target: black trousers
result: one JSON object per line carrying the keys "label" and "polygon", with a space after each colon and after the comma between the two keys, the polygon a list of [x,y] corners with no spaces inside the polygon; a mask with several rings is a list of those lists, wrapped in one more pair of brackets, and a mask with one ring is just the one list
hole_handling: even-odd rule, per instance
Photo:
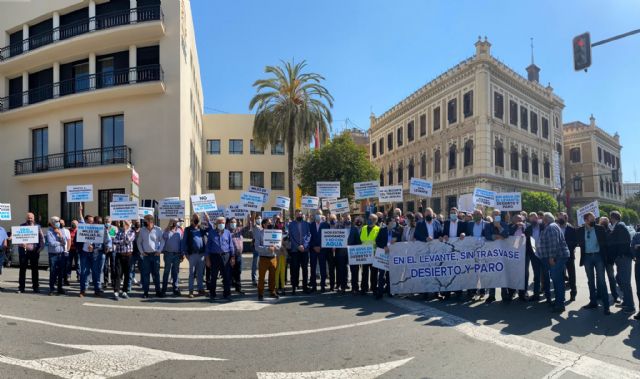
{"label": "black trousers", "polygon": [[375,293],[377,287],[378,277],[378,269],[369,264],[366,265],[362,265],[362,272],[360,288],[361,292],[365,293],[370,291]]}
{"label": "black trousers", "polygon": [[19,290],[24,292],[26,284],[26,273],[28,266],[31,270],[32,287],[34,291],[39,290],[39,276],[38,267],[39,255],[40,255],[39,251],[24,251],[19,253],[19,261],[20,265],[19,272]]}
{"label": "black trousers", "polygon": [[210,297],[216,297],[217,280],[220,272],[222,274],[223,290],[223,296],[226,297],[230,296],[231,292],[231,262],[229,253],[221,253],[219,254],[211,254],[209,255],[211,263],[211,280],[209,283]]}
{"label": "black trousers", "polygon": [[350,265],[349,267],[351,275],[351,289],[354,293],[359,291],[359,279],[360,265]]}
{"label": "black trousers", "polygon": [[[102,285],[103,283],[103,289],[106,288],[109,282],[109,278],[110,274],[114,272],[114,259],[113,252],[107,252],[109,253],[105,253],[105,260],[103,268],[103,275],[104,279]],[[112,275],[111,280],[113,281],[114,279]]]}
{"label": "black trousers", "polygon": [[[112,269],[112,279],[114,290],[114,292],[120,292],[121,289],[125,289],[125,293],[129,287],[130,275],[130,269],[131,255],[121,254],[114,254],[114,263]],[[124,275],[124,281],[122,287],[120,285],[120,280]]]}
{"label": "black trousers", "polygon": [[300,271],[302,271],[302,287],[304,290],[308,290],[309,268],[308,270],[309,260],[309,252],[307,251],[301,252],[296,250],[289,252],[290,264],[290,269],[291,285],[293,290],[299,288],[300,284]]}
{"label": "black trousers", "polygon": [[348,279],[348,271],[349,273],[348,264],[348,253],[346,249],[336,249],[335,255],[336,283],[336,289],[339,289],[343,291],[346,290]]}
{"label": "black trousers", "polygon": [[571,257],[567,260],[566,264],[566,268],[568,275],[569,280],[570,294],[574,297],[577,293],[576,278],[576,276],[575,257]]}
{"label": "black trousers", "polygon": [[329,286],[332,291],[336,287],[336,270],[337,268],[336,253],[335,249],[326,249],[326,257],[328,268]]}
{"label": "black trousers", "polygon": [[241,256],[236,256],[236,262],[234,266],[232,268],[232,284],[237,291],[241,291],[241,283],[242,261],[242,256],[240,255]]}

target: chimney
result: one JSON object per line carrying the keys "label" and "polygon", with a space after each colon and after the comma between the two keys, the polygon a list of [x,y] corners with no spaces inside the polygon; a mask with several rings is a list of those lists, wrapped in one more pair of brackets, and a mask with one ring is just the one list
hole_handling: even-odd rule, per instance
{"label": "chimney", "polygon": [[490,56],[490,49],[491,45],[488,41],[486,36],[484,37],[484,41],[481,40],[480,36],[478,36],[478,40],[475,44],[476,50],[476,57],[486,57]]}

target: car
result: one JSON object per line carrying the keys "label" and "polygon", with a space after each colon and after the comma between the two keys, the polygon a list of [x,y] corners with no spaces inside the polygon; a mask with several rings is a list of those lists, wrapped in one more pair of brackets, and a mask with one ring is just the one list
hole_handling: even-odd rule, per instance
{"label": "car", "polygon": [[[10,252],[7,266],[19,266],[19,258],[18,245],[12,245],[11,248],[11,252]],[[45,246],[40,253],[39,257],[38,266],[45,269],[48,268],[49,263],[47,246]]]}

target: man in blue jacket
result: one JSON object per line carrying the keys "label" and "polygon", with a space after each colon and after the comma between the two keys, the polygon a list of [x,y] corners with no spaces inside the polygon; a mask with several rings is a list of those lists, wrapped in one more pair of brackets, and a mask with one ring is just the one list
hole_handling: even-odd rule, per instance
{"label": "man in blue jacket", "polygon": [[416,224],[416,229],[414,234],[414,238],[419,241],[427,242],[436,239],[440,238],[443,234],[443,230],[442,225],[439,221],[437,221],[433,215],[433,210],[430,208],[426,208],[424,216],[424,220],[421,221]]}
{"label": "man in blue jacket", "polygon": [[[467,223],[467,227],[466,236],[479,239],[482,238],[487,238],[488,226],[490,225],[483,217],[483,211],[479,209],[475,209],[472,217],[472,221]],[[478,289],[469,289],[467,292],[467,298],[471,299],[474,295],[478,294],[478,300],[480,300],[484,297],[485,293],[484,289],[476,290]]]}
{"label": "man in blue jacket", "polygon": [[[348,255],[348,248],[338,248],[335,253],[337,281],[336,284],[336,290],[339,294],[343,294],[346,292],[349,268]],[[342,221],[338,228],[348,229],[348,240],[347,245],[352,246],[361,245],[360,236],[360,232],[357,227],[352,224],[351,217],[348,213],[342,215]],[[357,276],[356,278],[356,284],[357,282]]]}
{"label": "man in blue jacket", "polygon": [[291,221],[287,227],[290,243],[289,257],[290,259],[290,271],[292,290],[292,294],[296,295],[296,290],[299,286],[300,270],[302,270],[302,287],[304,292],[308,292],[308,273],[309,253],[310,231],[309,223],[305,222],[301,209],[295,209],[295,220]]}
{"label": "man in blue jacket", "polygon": [[326,250],[321,247],[322,240],[321,238],[323,229],[330,229],[330,225],[325,220],[323,223],[321,214],[318,210],[314,217],[314,221],[309,224],[310,232],[310,240],[309,245],[311,266],[310,285],[310,291],[314,293],[317,289],[316,267],[319,263],[320,267],[320,280],[321,292],[325,293],[325,288],[327,276]]}
{"label": "man in blue jacket", "polygon": [[626,226],[621,220],[621,214],[617,211],[612,211],[609,216],[613,227],[608,239],[608,251],[614,258],[617,273],[616,277],[619,285],[623,293],[623,300],[621,307],[625,313],[635,313],[635,307],[631,284],[631,268],[632,262],[631,239],[629,231]]}

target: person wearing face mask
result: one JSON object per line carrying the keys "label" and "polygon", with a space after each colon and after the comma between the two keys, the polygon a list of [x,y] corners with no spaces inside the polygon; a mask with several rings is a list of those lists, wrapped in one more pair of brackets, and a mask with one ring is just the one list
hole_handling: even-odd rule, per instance
{"label": "person wearing face mask", "polygon": [[323,229],[330,229],[330,224],[322,221],[322,216],[319,211],[314,217],[314,222],[310,224],[310,240],[309,244],[311,269],[309,286],[310,292],[315,292],[317,289],[317,271],[316,269],[319,264],[320,278],[320,282],[321,292],[324,293],[326,289],[325,290],[327,275],[327,249],[321,248],[322,242],[321,238]]}
{"label": "person wearing face mask", "polygon": [[131,293],[132,286],[133,284],[140,285],[142,280],[140,276],[140,281],[136,280],[135,275],[137,266],[141,276],[142,270],[142,257],[136,242],[139,235],[141,229],[140,220],[133,220],[131,225],[131,229],[135,232],[136,236],[136,240],[134,240],[133,247],[133,251],[130,262],[129,273],[129,284],[127,289],[127,293]]}
{"label": "person wearing face mask", "polygon": [[[389,246],[399,240],[402,235],[401,230],[398,229],[397,221],[393,218],[388,218],[385,226],[380,229],[375,240],[375,246],[378,248],[384,249],[385,253],[389,254]],[[389,275],[388,271],[382,269],[378,269],[377,276],[377,283],[374,291],[376,300],[382,299],[382,298],[385,293],[391,297],[390,290]]]}
{"label": "person wearing face mask", "polygon": [[[336,289],[339,294],[345,294],[347,288],[348,278],[348,248],[335,249],[336,271]],[[347,245],[350,246],[360,245],[361,243],[358,228],[352,224],[350,215],[347,213],[342,215],[342,221],[338,227],[338,228],[347,229],[348,237]]]}
{"label": "person wearing face mask", "polygon": [[216,297],[216,291],[218,275],[222,272],[223,286],[223,299],[231,301],[231,269],[235,262],[235,248],[230,231],[225,228],[225,217],[218,217],[214,223],[210,222],[207,213],[205,213],[205,219],[208,223],[206,253],[206,265],[211,268],[211,283],[209,284],[210,294],[210,300],[214,301]]}
{"label": "person wearing face mask", "polygon": [[[500,209],[494,209],[492,213],[493,221],[485,227],[489,230],[485,233],[485,239],[489,241],[500,240],[508,238],[510,229],[506,221],[502,220],[502,215]],[[513,298],[514,293],[515,295],[515,290],[512,289],[502,288],[501,291],[503,302],[510,302]],[[489,304],[495,301],[495,287],[488,290],[489,295],[485,302],[485,303]]]}
{"label": "person wearing face mask", "polygon": [[252,255],[251,278],[253,287],[257,287],[257,274],[259,255],[257,250],[255,247],[255,236],[262,231],[262,225],[261,227],[262,220],[261,216],[257,215],[256,214],[253,224],[251,228],[252,242],[252,249],[253,257]]}
{"label": "person wearing face mask", "polygon": [[[377,224],[378,222],[378,218],[376,214],[371,214],[367,221],[367,225],[362,227],[360,235],[361,245],[368,245],[375,249],[376,239],[380,231],[380,228]],[[362,264],[362,276],[360,286],[360,294],[365,295],[370,289],[375,293],[377,285],[378,275],[378,269],[372,266],[372,264]]]}
{"label": "person wearing face mask", "polygon": [[[110,250],[112,243],[112,239],[110,235],[107,231],[107,227],[105,226],[104,238],[102,243],[95,243],[91,244],[92,265],[91,270],[92,280],[94,288],[94,295],[97,297],[101,297],[104,292],[105,287],[106,287],[104,279],[104,270],[106,255],[105,257],[106,251]],[[104,225],[101,216],[94,216],[94,224],[99,225]]]}
{"label": "person wearing face mask", "polygon": [[440,240],[447,241],[451,238],[458,238],[463,239],[466,235],[466,223],[459,219],[458,211],[456,207],[451,207],[449,214],[449,219],[444,222],[443,233]]}
{"label": "person wearing face mask", "polygon": [[198,295],[205,296],[205,290],[203,285],[205,244],[205,231],[201,228],[199,214],[193,213],[190,226],[185,229],[182,241],[182,251],[187,256],[189,264],[189,275],[188,284],[189,298],[194,298],[194,281],[197,281],[198,291]]}
{"label": "person wearing face mask", "polygon": [[[488,236],[486,234],[488,230],[487,226],[490,226],[488,222],[483,219],[483,211],[480,209],[475,209],[472,216],[472,222],[467,223],[467,227],[465,235],[468,237],[472,237],[478,239],[486,238]],[[467,292],[467,299],[475,298],[477,300],[482,300],[485,294],[485,289],[468,289]]]}
{"label": "person wearing face mask", "polygon": [[149,298],[150,280],[150,274],[153,279],[157,297],[163,297],[160,285],[160,255],[164,248],[165,241],[163,237],[163,231],[159,227],[155,225],[155,221],[153,215],[147,215],[143,218],[146,222],[146,226],[141,228],[137,240],[137,244],[143,260],[142,269],[142,274],[143,298]]}
{"label": "person wearing face mask", "polygon": [[[537,213],[531,212],[529,215],[529,224],[525,230],[525,235],[527,239],[525,262],[525,288],[528,288],[529,278],[529,264],[531,265],[533,273],[533,285],[534,289],[533,296],[529,297],[528,300],[534,302],[540,301],[541,284],[543,280],[546,282],[548,273],[543,268],[542,263],[537,254],[537,249],[540,245],[540,237],[545,226],[540,223]],[[548,301],[550,301],[550,289],[545,286],[545,296]]]}
{"label": "person wearing face mask", "polygon": [[241,276],[242,264],[243,242],[242,227],[238,226],[238,222],[236,218],[231,218],[228,223],[234,245],[235,255],[235,263],[232,267],[232,285],[236,292],[240,295],[245,295],[241,288]]}
{"label": "person wearing face mask", "polygon": [[[634,258],[635,263],[634,268],[634,273],[636,286],[637,298],[640,305],[640,225],[636,225],[635,229],[636,233],[633,238],[631,243],[631,247],[634,253]],[[634,317],[635,320],[640,320],[640,311]]]}
{"label": "person wearing face mask", "polygon": [[611,231],[608,240],[608,246],[607,251],[615,263],[617,273],[616,278],[618,284],[622,292],[623,300],[620,306],[625,313],[635,313],[635,306],[631,284],[631,276],[632,252],[630,248],[631,244],[631,237],[626,225],[621,219],[621,214],[617,211],[612,211],[609,216],[612,224]]}
{"label": "person wearing face mask", "polygon": [[574,251],[577,245],[577,237],[576,230],[568,221],[568,215],[564,212],[559,212],[557,216],[556,222],[563,232],[570,254],[570,256],[566,264],[566,269],[570,291],[570,301],[575,301],[577,293],[575,260],[575,253]]}
{"label": "person wearing face mask", "polygon": [[402,242],[410,242],[415,240],[415,232],[416,222],[414,214],[409,211],[405,216],[406,224],[403,228],[401,239]]}
{"label": "person wearing face mask", "polygon": [[166,293],[168,285],[169,276],[171,276],[172,282],[172,287],[174,296],[180,296],[181,294],[179,287],[179,280],[178,276],[179,272],[179,266],[184,258],[183,254],[181,252],[181,244],[183,233],[182,229],[178,225],[178,219],[172,218],[163,233],[163,249],[164,269],[162,283],[162,296],[166,296]]}
{"label": "person wearing face mask", "polygon": [[[355,220],[355,221],[351,228],[349,244],[350,246],[352,242],[357,242],[358,246],[362,244],[360,237],[363,226],[362,218],[359,215]],[[351,293],[355,295],[359,293],[359,279],[360,265],[351,265],[349,266],[351,277]],[[351,238],[351,233],[354,233],[355,232],[357,237]],[[348,256],[347,259],[348,262]]]}
{"label": "person wearing face mask", "polygon": [[65,285],[68,286],[72,271],[75,270],[76,272],[76,280],[79,281],[79,257],[78,252],[81,247],[81,244],[77,243],[76,236],[77,232],[78,220],[72,220],[69,230],[69,237],[71,242],[69,250],[69,255],[66,261],[66,268]]}
{"label": "person wearing face mask", "polygon": [[607,252],[607,233],[603,227],[595,223],[595,217],[593,213],[589,212],[583,216],[584,224],[576,231],[577,244],[580,248],[581,253],[579,265],[584,266],[588,281],[589,295],[589,303],[582,308],[585,309],[598,309],[598,299],[602,302],[605,315],[610,315],[609,305],[609,298],[607,290],[605,275],[605,259]]}
{"label": "person wearing face mask", "polygon": [[[118,230],[115,235],[113,241],[115,263],[112,275],[113,279],[114,296],[115,300],[119,300],[120,297],[127,299],[130,285],[130,273],[131,259],[133,252],[133,247],[137,233],[130,226],[130,221],[119,221],[118,226]],[[124,279],[122,287],[120,285],[120,278],[123,277]]]}
{"label": "person wearing face mask", "polygon": [[49,278],[49,295],[51,296],[55,294],[56,285],[57,285],[57,294],[64,294],[63,285],[64,267],[65,269],[64,258],[64,253],[67,249],[70,241],[67,239],[66,234],[62,231],[59,217],[55,216],[50,218],[49,228],[46,234],[45,240],[48,248],[50,277]]}
{"label": "person wearing face mask", "polygon": [[417,222],[415,233],[414,235],[416,240],[426,242],[436,239],[439,239],[442,235],[443,231],[442,224],[436,219],[435,219],[433,210],[430,208],[426,208],[424,218],[424,220],[418,223]]}
{"label": "person wearing face mask", "polygon": [[68,242],[63,254],[63,265],[61,271],[61,276],[63,280],[63,285],[68,286],[70,285],[67,279],[67,263],[69,260],[69,252],[73,244],[71,236],[71,232],[65,226],[65,221],[62,219],[60,219],[60,229],[65,235],[65,237]]}
{"label": "person wearing face mask", "polygon": [[26,216],[26,221],[19,226],[38,226],[38,238],[39,242],[35,244],[23,244],[18,247],[20,267],[19,270],[19,293],[24,293],[26,284],[26,273],[28,266],[31,270],[31,277],[33,292],[35,293],[39,293],[39,279],[38,264],[40,252],[45,247],[45,238],[40,226],[35,223],[35,215],[29,211]]}
{"label": "person wearing face mask", "polygon": [[[621,302],[617,288],[616,274],[614,265],[615,261],[615,256],[607,248],[607,253],[605,256],[605,270],[609,286],[610,291],[613,298],[613,304],[620,304]],[[607,234],[607,238],[608,244],[611,237],[611,227],[610,222],[608,217],[600,217],[598,224],[604,228]]]}
{"label": "person wearing face mask", "polygon": [[[327,275],[329,279],[329,292],[333,292],[335,287],[336,281],[336,248],[329,248],[327,249],[323,249],[326,257],[328,268]],[[340,228],[337,221],[337,217],[334,213],[329,216],[329,221],[330,229],[335,229]]]}
{"label": "person wearing face mask", "polygon": [[[538,247],[538,255],[541,261],[545,271],[549,273],[549,277],[553,283],[555,300],[552,311],[555,313],[561,313],[565,311],[565,307],[564,303],[565,299],[564,273],[566,261],[569,256],[568,248],[562,232],[560,228],[555,222],[555,218],[552,213],[546,212],[543,217],[544,229],[540,237],[540,244]],[[545,290],[550,287],[549,281],[545,281]]]}
{"label": "person wearing face mask", "polygon": [[[103,250],[104,258],[102,281],[104,287],[103,290],[110,285],[114,283],[109,283],[110,275],[114,270],[113,269],[115,262],[115,258],[111,247],[108,247]],[[106,232],[111,240],[114,238],[117,231],[117,226],[113,225],[111,221],[111,217],[108,215],[103,219]],[[116,279],[111,277],[112,282]]]}
{"label": "person wearing face mask", "polygon": [[301,209],[295,209],[295,220],[291,221],[288,226],[289,244],[290,274],[290,281],[292,289],[292,294],[295,295],[300,283],[300,271],[302,271],[302,287],[304,292],[308,292],[308,270],[309,256],[310,232],[311,225],[304,220]]}
{"label": "person wearing face mask", "polygon": [[263,219],[262,224],[263,229],[259,234],[255,236],[256,240],[256,247],[260,255],[258,275],[258,300],[263,300],[264,296],[265,278],[268,271],[268,279],[269,293],[271,298],[279,298],[279,295],[275,292],[276,282],[275,278],[276,264],[277,266],[276,252],[279,247],[277,246],[266,246],[264,243],[264,234],[273,229],[274,227],[270,219]]}
{"label": "person wearing face mask", "polygon": [[[529,250],[531,247],[530,238],[526,234],[526,224],[524,223],[524,219],[521,214],[517,214],[512,217],[512,222],[509,226],[510,228],[509,235],[514,237],[519,238],[525,237],[525,242],[526,250]],[[526,272],[524,273],[525,279],[525,289],[518,289],[518,299],[521,301],[527,301],[528,297],[526,291],[528,279],[528,268],[525,263],[525,268]]]}

